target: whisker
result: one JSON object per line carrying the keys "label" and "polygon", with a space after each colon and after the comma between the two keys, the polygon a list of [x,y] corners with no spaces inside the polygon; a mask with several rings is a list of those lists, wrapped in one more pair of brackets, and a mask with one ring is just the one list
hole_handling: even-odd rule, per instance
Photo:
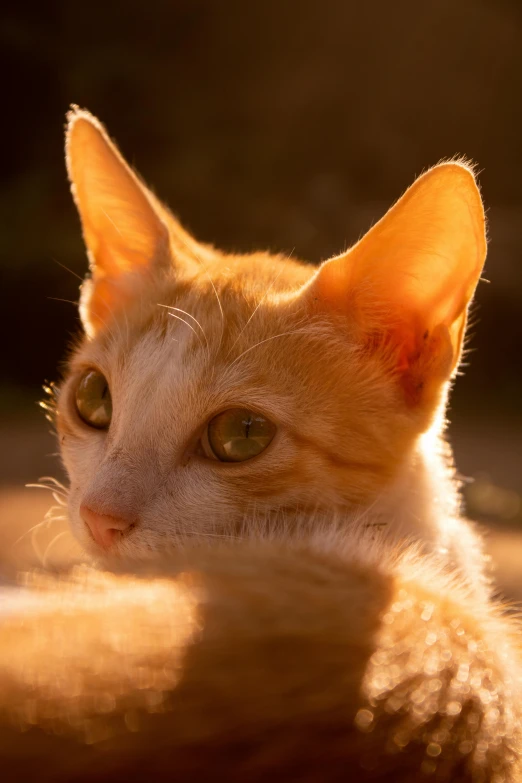
{"label": "whisker", "polygon": [[68,490],[62,483],[52,477],[44,477],[40,479],[38,483],[34,483],[26,484],[25,487],[28,488],[44,489],[50,491],[53,498],[60,508],[66,507],[67,503]]}
{"label": "whisker", "polygon": [[68,267],[54,258],[50,259],[55,263],[61,267],[66,271],[67,271],[83,283],[84,279],[79,275]]}
{"label": "whisker", "polygon": [[217,350],[218,353],[223,340],[225,325],[225,318],[223,309],[217,290],[210,274],[207,268],[203,263],[200,257],[196,256],[198,260],[203,267],[204,271],[208,278],[213,290],[217,301],[221,316],[222,326],[219,344]]}
{"label": "whisker", "polygon": [[200,336],[198,332],[192,327],[190,323],[180,316],[176,315],[175,313],[169,312],[169,316],[174,318],[180,321],[189,327],[194,334],[198,339],[201,345],[203,346],[203,344]]}
{"label": "whisker", "polygon": [[31,488],[44,489],[50,491],[53,495],[57,494],[56,495],[61,498],[65,498],[66,494],[57,489],[52,486],[41,484],[26,484],[25,487],[27,488]]}
{"label": "whisker", "polygon": [[61,521],[65,521],[66,517],[59,515],[55,515],[55,510],[61,510],[61,508],[51,507],[42,520],[28,529],[17,539],[12,543],[12,548],[16,547],[21,542],[29,535],[32,534],[32,538],[35,535],[37,530],[41,528],[47,528],[54,522]]}
{"label": "whisker", "polygon": [[70,535],[69,531],[65,530],[57,534],[50,542],[47,546],[43,554],[43,559],[42,564],[45,569],[48,565],[48,560],[49,554],[52,548],[56,543],[59,540],[65,536]]}
{"label": "whisker", "polygon": [[12,547],[13,548],[26,538],[29,534],[35,535],[36,531],[42,528],[48,528],[55,522],[66,522],[68,517],[61,513],[56,513],[63,511],[64,504],[54,495],[53,496],[59,505],[55,506],[52,506],[45,514],[42,520],[23,532],[22,535],[13,542]]}
{"label": "whisker", "polygon": [[56,301],[69,303],[75,306],[79,306],[79,302],[61,298],[49,296],[46,299]]}
{"label": "whisker", "polygon": [[53,486],[67,494],[69,489],[61,482],[53,476],[43,476],[38,479],[39,482],[47,482],[53,485]]}
{"label": "whisker", "polygon": [[44,519],[24,532],[23,534],[12,543],[11,548],[14,548],[36,529],[41,527],[46,524],[46,520]]}
{"label": "whisker", "polygon": [[177,237],[177,239],[188,252],[192,256],[197,260],[207,276],[212,287],[217,301],[221,316],[222,326],[219,345],[217,351],[218,351],[221,346],[224,334],[225,324],[225,318],[223,309],[217,290],[206,265],[201,257],[194,248],[185,240],[181,237]]}
{"label": "whisker", "polygon": [[38,526],[33,529],[31,536],[31,544],[34,551],[38,560],[42,566],[44,566],[43,557],[42,553],[37,541],[36,536],[36,532],[39,526]]}
{"label": "whisker", "polygon": [[282,263],[281,268],[272,281],[270,285],[261,298],[250,316],[244,326],[241,330],[233,344],[227,354],[226,359],[228,357],[246,329],[258,310],[281,275],[284,270],[284,267]]}
{"label": "whisker", "polygon": [[192,315],[186,311],[178,307],[170,306],[162,304],[158,304],[158,306],[162,307],[168,310],[174,310],[178,312],[182,313],[188,317],[198,326],[202,333],[206,343],[208,349],[209,346],[207,337],[205,332],[199,321]]}
{"label": "whisker", "polygon": [[267,338],[261,341],[250,347],[244,351],[238,356],[228,365],[227,369],[229,369],[244,356],[251,351],[263,344],[267,342],[281,337],[293,335],[306,333],[307,329],[297,329],[291,331],[280,333]]}
{"label": "whisker", "polygon": [[62,483],[55,479],[51,477],[40,477],[36,483],[29,483],[24,486],[30,488],[46,489],[50,491],[55,491],[66,496],[68,493],[68,489]]}
{"label": "whisker", "polygon": [[201,257],[187,242],[180,238],[180,240],[190,254],[194,256],[206,274],[214,292],[220,312],[222,325],[220,339],[217,351],[220,349],[223,339],[225,327],[225,317],[221,301],[214,283],[206,265]]}

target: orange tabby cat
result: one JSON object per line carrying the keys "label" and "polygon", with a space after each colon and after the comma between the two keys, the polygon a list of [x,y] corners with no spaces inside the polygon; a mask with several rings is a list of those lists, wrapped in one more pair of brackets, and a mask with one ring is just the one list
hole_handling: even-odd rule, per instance
{"label": "orange tabby cat", "polygon": [[73,353],[59,397],[57,418],[63,459],[71,480],[68,504],[71,528],[86,550],[99,558],[148,555],[195,537],[213,540],[256,529],[305,529],[320,515],[326,530],[334,521],[347,531],[354,522],[387,529],[391,538],[414,536],[458,563],[478,584],[483,570],[480,542],[459,513],[459,501],[449,450],[441,439],[447,393],[459,361],[469,302],[481,273],[486,251],[483,207],[471,169],[460,162],[444,163],[425,173],[355,247],[317,268],[265,253],[229,255],[195,241],[132,172],[97,120],[86,112],[75,109],[70,113],[67,134],[67,165],[89,255],[92,276],[82,286],[81,314],[86,336]]}
{"label": "orange tabby cat", "polygon": [[[480,542],[460,513],[450,455],[441,440],[447,391],[459,361],[468,305],[485,259],[484,212],[471,170],[460,163],[443,164],[424,174],[355,247],[317,269],[266,254],[230,257],[194,241],[136,178],[92,115],[74,109],[68,121],[68,167],[91,261],[92,277],[83,286],[81,311],[85,332],[59,393],[57,418],[63,456],[70,478],[69,511],[73,532],[96,559],[136,572],[129,576],[83,570],[62,581],[33,578],[22,592],[5,588],[0,606],[0,756],[6,780],[73,781],[285,781],[433,781],[515,783],[521,776],[521,674],[516,626],[486,596]],[[417,538],[416,546],[399,550],[397,539]]]}

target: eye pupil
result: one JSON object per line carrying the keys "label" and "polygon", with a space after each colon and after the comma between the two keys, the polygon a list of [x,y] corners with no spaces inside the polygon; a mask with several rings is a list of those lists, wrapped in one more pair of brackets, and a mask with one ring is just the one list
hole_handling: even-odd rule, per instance
{"label": "eye pupil", "polygon": [[105,429],[109,426],[112,415],[112,401],[109,386],[104,375],[96,370],[88,370],[81,378],[77,388],[75,401],[78,414],[83,421],[90,426],[97,429]]}
{"label": "eye pupil", "polygon": [[223,462],[243,462],[256,456],[266,449],[274,437],[276,429],[275,425],[263,416],[244,409],[230,409],[213,418],[208,425],[206,435],[211,456]]}

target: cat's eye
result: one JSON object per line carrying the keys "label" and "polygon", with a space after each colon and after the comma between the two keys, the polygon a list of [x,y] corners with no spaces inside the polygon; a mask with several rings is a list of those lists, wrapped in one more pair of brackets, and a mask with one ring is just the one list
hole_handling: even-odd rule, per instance
{"label": "cat's eye", "polygon": [[99,429],[105,429],[109,426],[112,415],[112,402],[110,390],[107,380],[103,374],[96,370],[91,369],[84,373],[76,390],[75,402],[77,411],[81,419],[90,426]]}
{"label": "cat's eye", "polygon": [[269,419],[258,413],[245,409],[238,408],[224,411],[213,418],[208,425],[202,441],[205,452],[208,456],[223,462],[241,462],[251,459],[265,450],[273,439],[276,432],[276,427]]}

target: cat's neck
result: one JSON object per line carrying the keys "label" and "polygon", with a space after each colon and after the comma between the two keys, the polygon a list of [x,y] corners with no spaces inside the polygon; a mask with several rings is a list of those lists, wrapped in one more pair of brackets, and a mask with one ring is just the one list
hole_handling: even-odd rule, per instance
{"label": "cat's neck", "polygon": [[451,448],[438,429],[433,428],[418,439],[393,484],[380,496],[371,513],[379,517],[385,517],[387,524],[391,526],[402,536],[412,536],[436,540],[440,535],[442,520],[461,517],[461,505],[458,482],[456,478]]}
{"label": "cat's neck", "polygon": [[407,462],[390,488],[383,493],[369,512],[373,524],[380,524],[394,540],[406,538],[421,541],[429,550],[437,552],[450,564],[459,568],[475,584],[486,583],[484,575],[484,556],[480,537],[463,515],[461,498],[451,448],[444,438],[441,427],[434,427],[418,439]]}

